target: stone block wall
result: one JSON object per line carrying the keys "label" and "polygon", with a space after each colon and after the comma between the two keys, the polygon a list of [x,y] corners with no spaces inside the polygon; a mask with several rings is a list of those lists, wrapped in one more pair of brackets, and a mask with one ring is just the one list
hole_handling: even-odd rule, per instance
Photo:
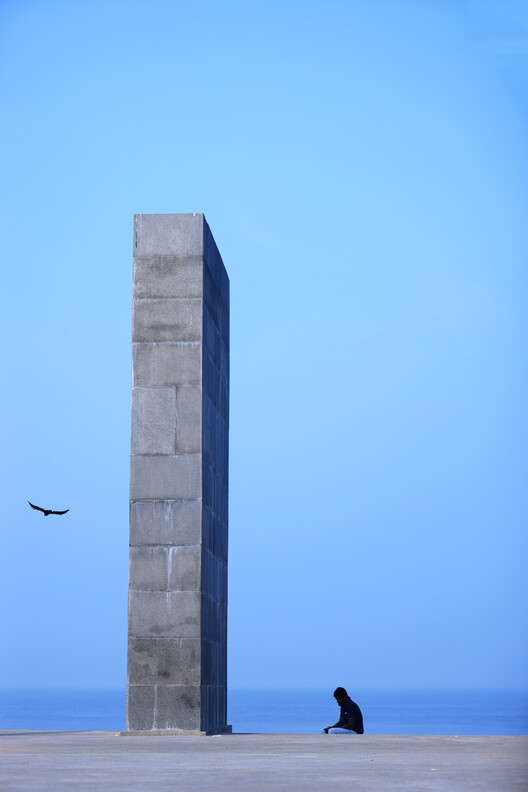
{"label": "stone block wall", "polygon": [[127,731],[157,731],[180,730],[210,732],[226,730],[227,653],[228,428],[229,424],[229,279],[204,215],[137,215],[134,222],[133,346],[130,514],[129,628],[127,691]]}

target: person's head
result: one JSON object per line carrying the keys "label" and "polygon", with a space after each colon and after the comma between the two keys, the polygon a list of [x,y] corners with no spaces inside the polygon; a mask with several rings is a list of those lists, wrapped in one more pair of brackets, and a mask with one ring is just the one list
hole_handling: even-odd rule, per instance
{"label": "person's head", "polygon": [[333,695],[337,702],[340,707],[348,700],[348,694],[346,690],[342,687],[337,687]]}

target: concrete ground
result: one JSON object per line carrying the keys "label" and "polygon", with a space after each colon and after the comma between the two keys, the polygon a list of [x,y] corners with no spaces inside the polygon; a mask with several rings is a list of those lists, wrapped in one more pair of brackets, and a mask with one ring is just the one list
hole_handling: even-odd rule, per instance
{"label": "concrete ground", "polygon": [[214,790],[257,792],[264,790],[304,790],[311,792],[342,789],[363,791],[386,790],[465,792],[500,792],[528,790],[528,736],[439,736],[240,734],[204,737],[196,736],[120,736],[113,732],[52,732],[0,731],[0,789],[4,792],[76,791],[89,790],[139,792]]}

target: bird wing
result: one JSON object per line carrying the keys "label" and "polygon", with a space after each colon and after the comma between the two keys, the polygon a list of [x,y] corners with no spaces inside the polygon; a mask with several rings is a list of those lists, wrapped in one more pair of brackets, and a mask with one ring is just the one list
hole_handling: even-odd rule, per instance
{"label": "bird wing", "polygon": [[50,512],[51,514],[62,515],[68,512],[69,510],[68,508],[67,510],[61,511],[52,511]]}
{"label": "bird wing", "polygon": [[38,510],[42,512],[45,512],[45,509],[42,508],[35,505],[28,501],[29,505],[34,509]]}

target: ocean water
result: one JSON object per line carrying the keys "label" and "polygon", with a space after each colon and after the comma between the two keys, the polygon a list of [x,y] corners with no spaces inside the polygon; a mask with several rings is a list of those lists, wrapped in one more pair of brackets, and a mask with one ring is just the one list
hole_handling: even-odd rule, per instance
{"label": "ocean water", "polygon": [[[487,735],[528,734],[528,691],[417,691],[349,690],[349,695],[361,708],[364,721],[365,733],[384,734],[476,734]],[[230,691],[228,715],[234,731],[312,733],[337,722],[339,718],[339,709],[332,695],[334,689],[326,691]]]}
{"label": "ocean water", "polygon": [[[366,733],[395,734],[519,735],[528,733],[528,691],[456,691],[450,690],[416,691],[349,690],[350,695],[362,709]],[[24,690],[2,689],[0,693],[0,729],[63,730],[125,730],[125,690]],[[332,696],[333,690],[252,690],[230,689],[228,700],[228,723],[232,724],[234,732],[281,733],[318,733],[322,727],[334,724],[339,719],[339,710]]]}

